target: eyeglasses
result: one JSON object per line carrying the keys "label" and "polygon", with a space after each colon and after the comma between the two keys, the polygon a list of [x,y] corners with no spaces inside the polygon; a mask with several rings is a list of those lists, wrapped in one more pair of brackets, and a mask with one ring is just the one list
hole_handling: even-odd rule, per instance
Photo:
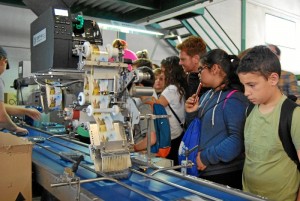
{"label": "eyeglasses", "polygon": [[208,66],[203,66],[198,68],[198,73],[201,73],[203,70],[208,68]]}

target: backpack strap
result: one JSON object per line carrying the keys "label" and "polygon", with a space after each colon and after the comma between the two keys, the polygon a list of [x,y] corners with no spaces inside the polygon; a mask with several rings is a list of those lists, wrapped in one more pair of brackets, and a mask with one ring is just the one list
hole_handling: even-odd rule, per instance
{"label": "backpack strap", "polygon": [[238,91],[239,90],[231,90],[233,91],[229,92],[224,101],[223,106],[223,110],[227,101],[234,93]]}
{"label": "backpack strap", "polygon": [[253,109],[255,105],[256,104],[250,103],[246,109],[246,117],[248,117]]}
{"label": "backpack strap", "polygon": [[291,130],[293,113],[294,109],[298,106],[296,103],[291,100],[287,98],[283,103],[282,105],[280,117],[279,130],[279,136],[282,143],[284,149],[287,154],[296,164],[298,168],[298,170],[300,170],[299,159],[298,160],[297,150],[296,150],[292,140],[291,134]]}
{"label": "backpack strap", "polygon": [[182,129],[185,130],[184,125],[180,120],[179,118],[173,109],[170,105],[169,103],[168,105],[171,111],[179,123]]}

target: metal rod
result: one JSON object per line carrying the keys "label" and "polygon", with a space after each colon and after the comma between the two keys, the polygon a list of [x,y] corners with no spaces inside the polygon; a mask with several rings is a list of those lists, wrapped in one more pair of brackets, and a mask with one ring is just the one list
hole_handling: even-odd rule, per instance
{"label": "metal rod", "polygon": [[116,182],[117,180],[112,178],[104,177],[100,178],[88,179],[77,181],[66,182],[60,183],[50,184],[51,187],[59,187],[68,185],[72,184],[71,185],[80,183],[81,184],[95,182],[107,180],[109,181]]}
{"label": "metal rod", "polygon": [[190,168],[195,164],[191,163],[187,163],[186,165],[180,165],[169,167],[161,168],[157,169],[149,174],[151,176],[152,176],[157,173],[160,172],[168,170],[173,170],[178,169],[183,167],[186,168]]}
{"label": "metal rod", "polygon": [[83,180],[77,181],[67,182],[52,184],[49,186],[54,187],[59,187],[69,185],[81,184],[94,182],[105,181],[105,180],[113,182],[118,184],[143,196],[151,200],[160,200],[154,197],[155,196],[150,195],[138,190],[131,187],[124,183],[122,183],[119,181],[115,179],[107,177],[103,177],[101,178],[96,178]]}
{"label": "metal rod", "polygon": [[[56,134],[51,133],[37,128],[30,126],[26,124],[27,125],[22,125],[22,127],[24,127],[32,129],[37,131],[42,132],[45,134],[50,136],[50,139],[51,138],[58,137],[58,135]],[[62,136],[62,134],[60,138],[70,141],[75,144],[85,147],[89,148],[88,147],[88,145],[82,142],[78,141],[76,141],[72,139],[69,137],[65,137],[65,135]],[[45,139],[49,139],[49,136],[48,138]],[[52,136],[54,137],[51,137]]]}
{"label": "metal rod", "polygon": [[[91,168],[85,165],[81,164],[79,164],[79,166],[84,168],[94,173],[98,176],[102,176],[102,177],[111,179],[111,181],[113,181],[118,184],[126,188],[143,196],[151,200],[159,200],[154,197],[154,196],[147,194],[124,183],[109,177],[104,173],[97,172]],[[52,153],[70,161],[74,163],[76,162],[76,161],[70,158],[60,154],[50,149],[39,144],[34,144]],[[91,180],[93,180],[92,178]]]}
{"label": "metal rod", "polygon": [[201,193],[196,191],[179,185],[177,184],[172,183],[155,177],[151,176],[133,169],[131,169],[131,171],[137,174],[139,174],[143,176],[154,180],[171,186],[175,187],[188,192],[192,193],[201,197],[207,198],[211,200],[217,201],[221,201],[222,200],[217,198]]}
{"label": "metal rod", "polygon": [[155,123],[151,120],[162,118],[168,118],[171,116],[169,115],[157,115],[151,114],[147,114],[145,115],[141,115],[140,118],[143,119],[147,119],[148,128],[147,133],[147,166],[150,167],[151,165],[151,129],[153,123]]}
{"label": "metal rod", "polygon": [[79,152],[85,155],[90,156],[89,153],[84,152],[71,147],[65,145],[59,142],[53,141],[55,140],[47,139],[49,141],[55,144],[57,144],[61,146],[69,149],[74,151]]}
{"label": "metal rod", "polygon": [[147,165],[150,166],[151,164],[151,133],[152,119],[150,118],[147,119],[148,124],[147,139]]}

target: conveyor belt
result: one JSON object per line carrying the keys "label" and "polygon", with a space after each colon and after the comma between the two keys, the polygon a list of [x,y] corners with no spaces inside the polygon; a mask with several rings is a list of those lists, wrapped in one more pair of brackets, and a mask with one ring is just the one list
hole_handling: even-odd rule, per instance
{"label": "conveyor belt", "polygon": [[[28,137],[42,137],[46,138],[45,142],[36,144],[33,149],[33,167],[35,171],[35,176],[38,183],[39,183],[52,194],[60,200],[88,200],[123,200],[121,201],[144,200],[220,200],[230,201],[263,200],[261,198],[230,188],[190,176],[184,177],[179,173],[175,171],[159,172],[150,177],[150,174],[156,169],[148,168],[144,173],[139,171],[137,164],[132,167],[129,178],[120,180],[109,179],[105,179],[105,174],[95,172],[89,154],[89,150],[87,144],[72,140],[67,137],[57,137],[43,131],[30,127],[26,127],[29,131]],[[73,163],[62,159],[59,153],[69,153],[74,152],[82,154],[84,157],[75,175],[83,182],[80,186],[76,185],[67,185],[56,187],[51,187],[51,184],[57,184],[66,167],[72,167]],[[101,181],[96,181],[98,177]],[[84,182],[90,181],[89,184]]]}

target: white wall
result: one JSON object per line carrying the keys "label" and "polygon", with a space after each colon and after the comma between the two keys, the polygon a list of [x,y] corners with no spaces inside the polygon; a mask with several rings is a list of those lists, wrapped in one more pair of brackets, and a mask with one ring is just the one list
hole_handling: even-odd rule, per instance
{"label": "white wall", "polygon": [[[239,0],[229,0],[225,1],[220,2],[207,7],[207,9],[213,16],[225,31],[228,35],[234,42],[236,46],[240,49],[241,49],[241,1]],[[226,49],[223,45],[222,42],[220,46],[219,44],[219,48]],[[219,35],[223,32],[219,31]],[[222,36],[223,39],[226,36]],[[205,16],[207,15],[205,12]]]}
{"label": "white wall", "polygon": [[[265,15],[270,14],[296,23],[296,39],[294,42],[294,48],[279,46],[282,52],[281,56],[281,60],[282,68],[293,72],[296,74],[300,74],[300,42],[299,37],[297,38],[300,34],[300,0],[289,0],[289,3],[283,1],[277,0],[266,1],[260,0],[253,1],[249,1],[247,4],[247,46],[250,47],[259,44],[265,44]],[[284,30],[286,33],[293,30]]]}
{"label": "white wall", "polygon": [[[268,14],[292,21],[296,23],[296,36],[300,35],[300,0],[294,0],[284,1],[280,0],[247,0],[246,7],[246,48],[252,47],[258,45],[262,45],[266,44],[265,35],[265,15]],[[240,49],[241,45],[241,0],[228,0],[206,7],[218,21]],[[300,75],[300,40],[296,37],[295,48],[290,48],[279,46],[282,52],[281,60],[282,68],[293,72]],[[287,32],[291,30],[286,30]]]}
{"label": "white wall", "polygon": [[[165,41],[154,36],[149,35],[130,34],[126,34],[126,40],[128,44],[128,49],[129,49],[135,52],[145,49],[147,49],[151,60],[154,63],[160,65],[161,60],[164,59],[169,56],[176,55],[178,54],[172,50],[165,42]],[[103,30],[102,36],[104,41],[104,45],[111,43],[118,37],[116,32],[114,31],[105,30],[104,32]]]}

